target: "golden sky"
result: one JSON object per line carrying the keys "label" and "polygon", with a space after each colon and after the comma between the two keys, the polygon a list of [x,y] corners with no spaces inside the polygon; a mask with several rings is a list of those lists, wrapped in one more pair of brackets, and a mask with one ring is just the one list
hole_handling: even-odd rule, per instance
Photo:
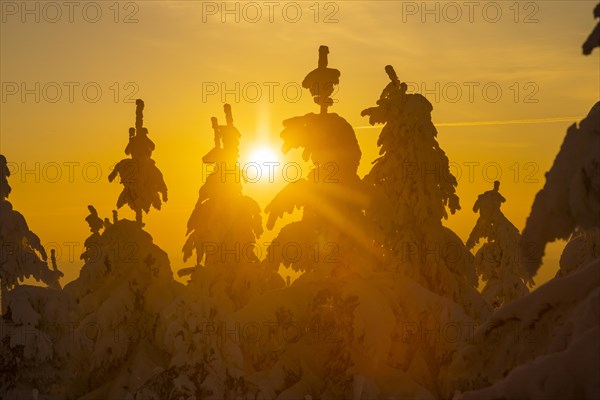
{"label": "golden sky", "polygon": [[[544,176],[559,149],[567,127],[584,116],[600,97],[599,50],[588,57],[581,56],[581,45],[595,24],[592,14],[596,1],[403,2],[399,1],[275,2],[215,2],[183,1],[81,2],[69,9],[60,2],[3,2],[0,30],[0,72],[2,87],[0,118],[0,149],[13,167],[11,202],[48,247],[59,247],[59,265],[68,281],[76,277],[82,264],[78,259],[89,230],[84,220],[90,203],[108,218],[123,186],[107,181],[111,165],[123,158],[128,128],[134,124],[135,98],[145,99],[145,124],[157,147],[153,155],[169,188],[169,201],[159,213],[155,209],[145,218],[146,229],[169,255],[174,271],[184,266],[180,252],[185,239],[185,224],[194,206],[202,179],[201,157],[213,146],[210,116],[222,117],[223,99],[232,105],[235,123],[242,134],[241,152],[246,156],[257,146],[280,147],[281,120],[317,110],[307,91],[297,92],[303,77],[316,66],[319,45],[329,45],[329,66],[341,70],[341,82],[332,111],[340,114],[354,126],[363,153],[359,173],[364,175],[377,155],[376,140],[381,127],[371,128],[359,111],[374,105],[387,80],[383,67],[390,63],[412,90],[423,92],[434,105],[433,120],[439,131],[438,139],[459,178],[458,192],[463,209],[445,223],[465,240],[477,219],[471,208],[478,194],[491,188],[493,179],[501,179],[501,192],[508,200],[502,211],[521,230],[536,193],[544,183]],[[245,191],[264,207],[285,182],[276,175],[276,182],[245,185]],[[562,243],[552,245],[537,280],[541,283],[555,274]],[[123,207],[120,216],[133,219],[133,212]],[[286,160],[299,160],[299,152],[292,152]],[[274,235],[268,232],[260,241],[266,241]],[[75,259],[69,258],[69,248],[74,249]]]}

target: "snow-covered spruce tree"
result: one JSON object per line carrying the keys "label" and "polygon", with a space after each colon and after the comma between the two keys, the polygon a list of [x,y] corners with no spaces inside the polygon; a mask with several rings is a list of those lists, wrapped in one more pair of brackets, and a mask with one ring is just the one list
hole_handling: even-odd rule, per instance
{"label": "snow-covered spruce tree", "polygon": [[386,71],[391,81],[383,91],[375,107],[364,110],[362,116],[368,115],[370,124],[385,123],[379,137],[380,155],[364,180],[375,197],[365,212],[376,224],[375,236],[383,246],[386,267],[412,278],[433,292],[450,299],[463,307],[468,314],[479,320],[485,318],[491,309],[475,289],[478,281],[472,256],[458,236],[442,224],[442,220],[460,209],[459,200],[455,192],[457,181],[450,171],[448,158],[437,142],[437,131],[431,120],[432,105],[422,94],[406,94],[407,85],[399,80],[392,66],[386,66]]}
{"label": "snow-covered spruce tree", "polygon": [[166,366],[169,356],[163,349],[165,326],[161,317],[163,309],[178,295],[180,287],[173,279],[167,254],[154,244],[150,235],[142,229],[139,223],[124,219],[102,220],[93,206],[89,206],[90,214],[86,219],[93,234],[85,241],[85,249],[81,257],[84,263],[78,278],[65,286],[65,291],[76,301],[76,314],[72,363],[74,382],[70,389],[70,396],[85,399],[111,398],[124,399],[156,373],[157,368]]}
{"label": "snow-covered spruce tree", "polygon": [[[68,301],[60,289],[59,278],[63,276],[56,266],[55,251],[51,252],[52,270],[48,265],[46,252],[39,239],[29,228],[22,214],[14,210],[7,198],[11,191],[8,181],[10,174],[5,156],[0,155],[0,275],[2,314],[0,322],[0,395],[2,399],[32,398],[38,394],[60,396],[60,389],[57,385],[64,382],[67,377],[65,367],[69,343],[65,343],[65,337],[58,334],[68,320]],[[47,285],[47,287],[23,284],[24,279],[32,278]]]}
{"label": "snow-covered spruce tree", "polygon": [[269,287],[282,284],[279,275],[263,269],[256,254],[256,241],[263,232],[260,206],[251,198],[242,194],[242,178],[238,158],[241,133],[234,127],[230,104],[224,104],[226,125],[218,125],[216,117],[212,118],[215,145],[213,149],[203,157],[203,161],[211,170],[199,192],[199,198],[187,224],[188,238],[183,248],[184,262],[196,252],[196,266],[190,269],[181,270],[179,274],[191,274],[190,284],[197,290],[207,290],[207,295],[218,301],[225,310],[233,311],[245,305],[250,297],[265,290]]}
{"label": "snow-covered spruce tree", "polygon": [[94,207],[89,206],[90,214],[86,219],[93,234],[85,241],[85,250],[81,256],[85,263],[78,278],[64,288],[77,302],[77,317],[74,335],[76,343],[72,366],[76,377],[71,394],[85,398],[123,398],[134,391],[154,373],[154,368],[167,364],[168,356],[163,350],[163,336],[165,328],[160,317],[161,311],[177,295],[179,285],[174,282],[166,253],[152,243],[152,237],[140,228],[138,223],[127,220],[118,220],[115,215],[112,223],[99,217]]}
{"label": "snow-covered spruce tree", "polygon": [[477,273],[485,283],[482,294],[487,301],[496,308],[528,293],[528,284],[532,287],[533,283],[524,270],[519,258],[520,232],[506,217],[499,208],[505,199],[499,192],[500,181],[495,181],[493,189],[485,192],[479,196],[473,207],[473,212],[479,212],[480,215],[466,243],[469,250],[476,246],[481,239],[485,237],[486,241],[475,255],[475,264]]}
{"label": "snow-covered spruce tree", "polygon": [[592,107],[589,113],[578,125],[574,124],[568,128],[567,133],[560,150],[551,168],[546,174],[546,182],[541,191],[537,193],[529,216],[522,234],[521,249],[521,259],[531,277],[536,274],[541,264],[546,244],[557,239],[568,239],[577,228],[586,229],[600,227],[600,156],[598,150],[600,146],[600,101]]}
{"label": "snow-covered spruce tree", "polygon": [[167,201],[167,188],[162,175],[151,156],[156,144],[148,137],[148,130],[143,125],[143,116],[144,102],[140,98],[136,102],[136,117],[135,128],[129,128],[129,141],[124,152],[132,158],[124,159],[117,163],[108,178],[111,183],[119,174],[121,183],[124,187],[117,201],[117,209],[126,204],[136,213],[136,221],[142,225],[142,211],[148,213],[151,207],[161,210],[161,194],[163,203]]}
{"label": "snow-covered spruce tree", "polygon": [[[282,135],[284,153],[296,148],[303,148],[303,159],[312,163],[312,169],[296,181],[288,184],[270,203],[265,210],[268,215],[267,228],[272,229],[279,218],[295,209],[302,210],[302,218],[283,227],[268,248],[264,263],[276,272],[281,265],[304,274],[283,292],[270,293],[271,300],[260,299],[238,313],[244,327],[257,322],[263,330],[268,322],[274,322],[272,335],[264,335],[259,342],[242,341],[242,347],[253,375],[249,378],[259,389],[261,395],[267,398],[301,398],[307,395],[319,396],[329,386],[337,386],[333,379],[352,380],[353,373],[347,370],[355,360],[350,359],[350,349],[343,349],[344,343],[315,343],[305,336],[299,343],[288,343],[282,336],[290,324],[307,327],[312,317],[319,318],[321,307],[327,304],[337,307],[352,301],[344,299],[343,281],[356,274],[356,270],[373,268],[372,240],[365,235],[365,219],[361,212],[367,198],[357,174],[361,153],[355,134],[350,124],[340,116],[327,110],[333,103],[331,97],[335,85],[339,83],[340,71],[328,67],[328,47],[320,46],[318,68],[307,75],[302,84],[311,94],[320,108],[320,114],[311,113],[285,120]],[[349,394],[338,387],[334,389],[339,396]],[[347,310],[351,313],[358,304],[352,303]]]}
{"label": "snow-covered spruce tree", "polygon": [[195,398],[217,399],[243,397],[252,392],[251,383],[244,380],[244,362],[237,340],[223,340],[231,330],[235,331],[238,324],[233,317],[233,313],[264,292],[284,285],[282,278],[274,271],[267,269],[260,263],[255,251],[256,241],[263,231],[260,207],[252,198],[243,195],[238,150],[241,134],[234,125],[230,104],[225,104],[226,125],[219,125],[216,117],[211,118],[214,134],[214,148],[203,157],[203,162],[211,171],[199,192],[199,198],[188,222],[188,238],[183,248],[184,261],[196,253],[196,263],[194,267],[180,270],[180,275],[190,275],[190,279],[183,293],[170,307],[164,315],[165,320],[169,325],[164,339],[165,346],[171,354],[171,361],[168,367],[138,390],[136,399]]}
{"label": "snow-covered spruce tree", "polygon": [[[265,211],[268,215],[267,228],[272,229],[279,218],[295,209],[302,210],[302,220],[285,225],[268,248],[265,262],[277,270],[281,264],[298,272],[315,271],[324,276],[347,269],[347,265],[360,263],[361,254],[373,252],[372,239],[365,234],[365,220],[362,211],[368,199],[357,174],[361,153],[355,134],[350,124],[338,114],[327,112],[327,108],[333,104],[331,97],[335,85],[339,83],[340,71],[327,67],[328,48],[321,45],[318,68],[307,75],[302,84],[308,89],[321,110],[319,114],[311,113],[283,121],[284,129],[280,135],[284,142],[282,149],[284,153],[296,148],[303,148],[303,160],[312,162],[312,168],[306,176],[288,184],[267,206]],[[360,248],[367,250],[354,251]]]}
{"label": "snow-covered spruce tree", "polygon": [[90,215],[86,219],[92,234],[85,242],[85,249],[81,257],[84,262],[79,277],[65,287],[65,291],[73,298],[77,305],[74,332],[75,343],[71,366],[74,374],[74,381],[70,388],[70,396],[80,398],[123,398],[134,391],[153,375],[155,369],[168,363],[169,356],[163,349],[165,327],[160,313],[177,296],[180,285],[174,281],[167,254],[154,244],[150,235],[142,229],[142,211],[148,212],[151,206],[160,209],[161,204],[160,193],[163,201],[167,201],[167,190],[162,175],[151,158],[155,145],[148,137],[148,131],[143,125],[143,100],[136,100],[136,127],[129,130],[130,138],[124,153],[132,156],[119,162],[109,176],[109,182],[119,175],[124,188],[117,202],[118,208],[127,203],[136,213],[136,222],[123,219],[119,220],[114,210],[112,223],[108,218],[102,220],[94,207],[89,206]]}
{"label": "snow-covered spruce tree", "polygon": [[596,103],[586,118],[568,128],[563,144],[551,168],[546,174],[546,183],[536,196],[521,239],[521,261],[526,265],[529,275],[533,277],[540,267],[545,245],[556,238],[572,238],[565,248],[560,260],[560,269],[556,277],[527,295],[499,309],[480,327],[475,331],[473,343],[463,347],[456,353],[451,366],[449,386],[464,392],[460,399],[505,398],[595,399],[600,397],[600,357],[600,317],[598,311],[600,300],[600,262],[597,249],[600,224],[600,157],[597,150],[600,146],[600,103]]}
{"label": "snow-covered spruce tree", "polygon": [[8,181],[10,174],[5,156],[0,155],[0,169],[1,173],[0,186],[0,279],[2,310],[3,315],[6,311],[5,299],[9,291],[17,286],[27,278],[32,278],[54,288],[60,288],[59,279],[63,274],[56,269],[50,269],[47,263],[47,254],[38,236],[30,230],[22,214],[13,209],[12,205],[7,199],[11,191]]}
{"label": "snow-covered spruce tree", "polygon": [[368,235],[371,229],[363,211],[369,198],[357,174],[360,152],[352,127],[340,115],[328,113],[327,108],[332,102],[331,95],[340,75],[339,71],[327,67],[327,47],[321,46],[319,67],[308,75],[302,84],[310,90],[321,109],[321,114],[309,114],[284,121],[283,149],[302,148],[305,159],[314,165],[308,176],[286,186],[267,207],[270,228],[285,213],[297,208],[302,211],[301,219],[283,227],[269,248],[264,263],[275,270],[282,264],[302,273],[290,286],[256,297],[231,316],[239,328],[229,335],[236,334],[241,352],[234,360],[243,360],[244,374],[236,381],[241,393],[266,399],[339,398],[365,399],[398,396],[413,398],[432,398],[439,394],[441,369],[463,337],[447,337],[448,327],[461,329],[460,322],[472,322],[460,306],[430,291],[406,277],[381,267],[378,247]]}
{"label": "snow-covered spruce tree", "polygon": [[[561,255],[559,264],[560,268],[556,276],[563,277],[583,266],[600,257],[600,228],[592,222],[591,228],[585,224],[580,225],[589,227],[576,227]],[[594,202],[594,198],[600,198],[600,185],[598,178],[600,159],[591,155],[592,160],[587,162],[588,165],[579,171],[579,184],[573,184],[574,187],[579,187],[580,195],[584,195],[584,203]],[[598,141],[600,117],[599,104],[597,103],[590,113],[596,108],[595,114],[590,121],[585,120],[580,124],[580,128],[596,133],[596,142],[589,135],[581,140],[588,142],[590,146],[598,145]],[[584,44],[583,49],[584,55],[589,55],[595,47],[600,47],[600,21],[596,26]],[[590,206],[583,206],[578,219],[585,218],[585,214],[596,212],[596,223],[598,220],[598,208],[587,210]],[[600,18],[600,3],[598,3],[593,12],[594,18]],[[586,190],[582,190],[581,183],[582,178]],[[570,204],[577,204],[577,201],[570,201]],[[576,146],[574,143],[569,146]]]}

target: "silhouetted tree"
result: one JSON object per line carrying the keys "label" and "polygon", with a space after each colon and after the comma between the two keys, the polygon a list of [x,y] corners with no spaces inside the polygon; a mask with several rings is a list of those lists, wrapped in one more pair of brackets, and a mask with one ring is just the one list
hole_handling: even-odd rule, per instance
{"label": "silhouetted tree", "polygon": [[178,295],[180,285],[174,281],[167,254],[154,244],[151,236],[139,227],[138,222],[122,219],[106,225],[93,206],[87,206],[91,213],[86,219],[92,233],[85,243],[85,248],[81,258],[85,261],[78,278],[66,285],[64,290],[77,304],[74,314],[75,326],[71,336],[71,367],[75,378],[69,392],[70,399],[86,395],[90,398],[107,398],[122,399],[133,392],[154,374],[154,369],[165,367],[169,359],[164,349],[163,339],[166,327],[163,311]]}
{"label": "silhouetted tree", "polygon": [[135,128],[129,128],[129,141],[124,152],[132,158],[120,160],[115,166],[108,178],[111,183],[118,174],[124,187],[117,201],[117,209],[126,204],[136,213],[136,221],[142,226],[142,211],[148,213],[151,206],[160,210],[161,202],[160,193],[163,202],[167,202],[167,188],[162,175],[151,156],[155,148],[153,141],[148,136],[148,130],[143,125],[143,116],[144,102],[138,98],[136,102],[136,121]]}
{"label": "silhouetted tree", "polygon": [[313,98],[314,102],[320,106],[321,114],[326,114],[328,107],[332,106],[334,102],[330,96],[333,95],[334,87],[339,84],[340,71],[336,69],[328,68],[328,58],[329,50],[327,46],[320,46],[319,51],[318,67],[307,75],[302,82],[302,87],[309,90]]}
{"label": "silhouetted tree", "polygon": [[255,241],[262,233],[262,226],[259,206],[254,200],[242,195],[242,187],[240,177],[240,169],[238,163],[240,134],[233,124],[230,104],[225,104],[226,125],[219,126],[216,116],[211,119],[214,132],[214,139],[215,145],[202,159],[203,163],[212,166],[212,170],[206,178],[204,185],[200,188],[198,201],[188,221],[186,234],[189,236],[183,249],[185,261],[196,251],[196,266],[209,266],[227,264],[221,252],[227,250],[226,245],[214,251],[206,247],[227,242],[238,243],[246,243],[250,245],[249,258],[253,261],[257,260],[254,250]]}
{"label": "silhouetted tree", "polygon": [[[564,277],[597,257],[598,230],[600,229],[600,158],[597,151],[600,147],[600,102],[597,102],[582,121],[569,127],[566,136],[550,170],[546,174],[546,183],[536,196],[529,216],[522,234],[521,257],[529,274],[533,277],[541,266],[546,244],[557,239],[570,240],[562,253],[557,277]],[[600,46],[600,21],[583,46],[584,54],[589,55],[595,47]],[[594,8],[594,18],[600,18],[600,3]]]}
{"label": "silhouetted tree", "polygon": [[364,110],[361,115],[368,115],[370,124],[385,123],[378,140],[381,156],[374,161],[372,169],[364,179],[373,194],[373,200],[366,211],[376,224],[375,237],[382,244],[386,259],[386,266],[410,277],[434,292],[450,299],[463,306],[467,313],[481,320],[488,314],[490,308],[475,289],[478,281],[471,255],[456,234],[442,225],[442,220],[460,209],[459,200],[455,192],[458,180],[450,173],[448,158],[437,142],[437,131],[431,120],[432,105],[422,94],[407,94],[407,85],[399,80],[392,66],[386,66],[386,71],[391,81],[384,89],[375,107]]}
{"label": "silhouetted tree", "polygon": [[[269,247],[266,262],[276,269],[282,264],[299,272],[319,270],[326,275],[338,267],[345,267],[358,261],[359,254],[370,254],[373,250],[372,241],[365,233],[366,220],[362,213],[367,197],[357,174],[361,153],[355,134],[351,126],[345,119],[334,113],[328,113],[326,108],[334,103],[330,96],[339,81],[340,71],[327,67],[328,48],[322,45],[319,50],[319,67],[307,75],[302,85],[309,89],[316,103],[320,105],[320,114],[311,113],[285,120],[281,137],[284,142],[281,150],[285,153],[294,148],[303,148],[303,160],[312,162],[312,167],[307,176],[290,183],[266,206],[265,211],[268,215],[267,228],[272,229],[279,218],[295,209],[302,209],[302,220],[285,225]],[[360,249],[357,253],[351,249]]]}
{"label": "silhouetted tree", "polygon": [[8,177],[10,177],[10,172],[7,161],[4,155],[0,155],[0,198],[5,199],[9,196],[11,192],[11,188],[8,182]]}
{"label": "silhouetted tree", "polygon": [[47,263],[47,254],[38,236],[30,230],[22,214],[14,210],[12,204],[6,199],[11,191],[7,179],[10,175],[5,157],[0,154],[0,169],[1,173],[0,188],[1,195],[0,202],[0,280],[2,307],[2,313],[6,313],[6,299],[9,291],[17,286],[27,278],[33,278],[53,288],[60,288],[59,280],[63,275],[60,271],[50,269]]}
{"label": "silhouetted tree", "polygon": [[[14,210],[7,198],[11,191],[7,179],[10,175],[5,157],[0,154],[0,276],[1,298],[0,341],[0,398],[32,398],[38,395],[60,395],[64,388],[66,374],[65,370],[68,354],[65,350],[68,343],[65,337],[53,338],[51,333],[44,329],[50,325],[57,326],[68,321],[68,300],[60,289],[59,279],[64,275],[57,268],[55,251],[51,252],[52,269],[48,266],[47,254],[37,235],[30,230],[22,214]],[[32,278],[47,285],[48,287],[27,285],[22,282],[28,278]]]}
{"label": "silhouetted tree", "polygon": [[[248,297],[260,292],[266,288],[255,287],[260,279],[255,279],[264,272],[256,253],[256,241],[263,232],[260,206],[251,198],[242,194],[241,173],[238,161],[239,151],[240,133],[234,125],[230,104],[225,104],[224,109],[226,120],[226,125],[219,125],[216,117],[211,118],[214,135],[214,147],[201,159],[204,163],[211,166],[212,170],[199,192],[199,198],[187,224],[187,232],[188,238],[183,248],[184,261],[196,252],[196,267],[180,271],[180,275],[192,274],[191,278],[194,285],[211,285],[209,292],[212,297],[222,296],[221,303],[231,303],[231,310],[239,308],[248,301]],[[274,277],[269,271],[267,275]]]}
{"label": "silhouetted tree", "polygon": [[531,277],[535,276],[541,264],[546,244],[557,239],[568,239],[578,229],[600,228],[600,157],[597,150],[600,146],[600,101],[592,107],[588,114],[578,125],[574,124],[568,128],[566,136],[550,170],[546,174],[546,183],[536,196],[522,233],[521,250],[521,259]]}
{"label": "silhouetted tree", "polygon": [[[388,312],[392,307],[387,301],[396,302],[382,293],[376,280],[385,278],[373,276],[379,261],[377,250],[368,234],[368,222],[363,213],[368,197],[357,173],[361,152],[352,126],[343,117],[326,111],[334,102],[330,97],[339,81],[340,71],[327,67],[328,47],[320,46],[318,68],[308,74],[303,82],[320,108],[320,114],[312,113],[284,120],[282,152],[301,147],[303,159],[313,164],[311,170],[297,181],[289,183],[279,192],[264,210],[268,215],[267,228],[272,229],[279,218],[295,209],[302,210],[301,220],[284,225],[269,247],[264,262],[276,271],[282,265],[302,274],[278,296],[273,291],[240,311],[241,325],[257,320],[277,322],[272,336],[280,340],[262,338],[257,344],[241,343],[245,357],[253,361],[256,373],[248,379],[259,389],[259,398],[301,398],[305,396],[336,398],[352,396],[352,384],[358,385],[357,391],[363,393],[362,383],[366,379],[377,379],[372,369],[383,354],[389,351],[387,338],[395,322]],[[309,333],[293,343],[282,341],[289,323],[301,327]],[[382,300],[383,316],[377,321],[371,320],[362,304],[373,304]],[[412,393],[420,391],[417,384],[403,382],[405,391]],[[333,334],[328,342],[322,332],[329,328]],[[376,344],[374,331],[386,338]]]}
{"label": "silhouetted tree", "polygon": [[[278,218],[298,207],[302,212],[301,220],[284,225],[270,247],[264,262],[276,270],[281,264],[302,273],[296,280],[284,289],[265,293],[237,312],[234,317],[241,327],[266,321],[271,323],[269,331],[254,341],[242,341],[239,346],[252,373],[243,375],[246,391],[259,398],[384,398],[396,396],[411,398],[428,398],[440,393],[440,382],[444,380],[443,367],[464,336],[452,343],[444,340],[427,341],[417,331],[459,322],[472,323],[460,306],[382,265],[380,249],[369,234],[373,230],[363,211],[368,206],[369,196],[357,173],[361,153],[352,127],[340,116],[327,112],[333,83],[338,81],[339,71],[325,70],[327,49],[321,46],[319,68],[304,81],[322,112],[285,120],[282,134],[284,153],[293,148],[302,148],[304,159],[314,164],[308,176],[286,186],[265,209],[269,213],[268,228],[272,228]],[[299,331],[293,342],[289,340],[289,326]],[[406,335],[407,329],[416,334],[407,339]]]}
{"label": "silhouetted tree", "polygon": [[[589,36],[582,46],[584,56],[585,55],[590,55],[595,47],[600,47],[600,22],[598,22],[596,26],[590,34]],[[598,3],[595,8],[593,12],[594,18],[600,18],[600,3]]]}
{"label": "silhouetted tree", "polygon": [[484,237],[487,241],[477,252],[475,256],[475,264],[478,275],[486,282],[482,294],[487,301],[496,308],[528,293],[528,286],[533,284],[519,259],[520,234],[518,230],[504,215],[500,209],[501,203],[505,202],[505,198],[499,193],[499,181],[495,181],[493,190],[489,190],[479,196],[472,210],[480,214],[476,224],[472,231],[466,244],[468,249],[472,249]]}
{"label": "silhouetted tree", "polygon": [[239,310],[268,290],[284,286],[282,278],[275,272],[266,268],[261,264],[255,251],[256,241],[262,232],[261,210],[255,201],[242,193],[241,172],[238,164],[240,133],[234,125],[230,104],[224,104],[226,125],[219,125],[216,117],[211,118],[214,135],[214,146],[201,160],[212,169],[199,191],[199,198],[188,222],[187,240],[183,248],[184,261],[196,253],[196,266],[179,270],[180,276],[190,275],[190,279],[182,295],[173,302],[165,321],[169,325],[164,340],[164,345],[171,355],[169,366],[137,391],[135,399],[194,398],[212,398],[217,399],[243,397],[251,390],[244,378],[246,370],[240,357],[241,353],[237,340],[227,340],[227,330],[232,330],[236,336],[235,312]]}
{"label": "silhouetted tree", "polygon": [[[540,268],[546,244],[558,238],[572,238],[563,251],[557,276],[530,293],[496,310],[484,324],[475,330],[472,341],[455,353],[449,369],[449,386],[463,394],[457,397],[461,400],[532,398],[598,398],[600,394],[599,374],[589,372],[600,370],[600,360],[597,355],[600,351],[598,307],[600,295],[600,262],[597,249],[600,242],[600,103],[594,105],[588,114],[579,124],[570,126],[558,154],[546,176],[546,183],[536,196],[522,233],[520,258],[532,278]],[[600,11],[600,7],[596,7],[596,16]]]}

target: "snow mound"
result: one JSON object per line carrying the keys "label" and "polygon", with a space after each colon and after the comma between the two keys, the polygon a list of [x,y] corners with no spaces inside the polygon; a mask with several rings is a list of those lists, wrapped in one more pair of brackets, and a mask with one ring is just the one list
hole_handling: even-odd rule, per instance
{"label": "snow mound", "polygon": [[600,380],[596,372],[600,370],[599,345],[598,336],[600,325],[600,260],[596,260],[563,278],[555,278],[531,293],[500,308],[481,326],[475,331],[473,342],[456,353],[450,369],[453,386],[463,391],[473,390],[462,395],[461,399],[504,398],[597,398],[600,394]]}

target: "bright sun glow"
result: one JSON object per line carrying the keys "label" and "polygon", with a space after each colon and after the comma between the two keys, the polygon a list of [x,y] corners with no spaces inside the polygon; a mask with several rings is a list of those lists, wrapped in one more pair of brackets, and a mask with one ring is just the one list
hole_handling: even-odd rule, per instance
{"label": "bright sun glow", "polygon": [[252,182],[272,182],[276,174],[280,167],[280,156],[277,150],[268,146],[259,146],[252,149],[242,166],[242,170],[247,181]]}

